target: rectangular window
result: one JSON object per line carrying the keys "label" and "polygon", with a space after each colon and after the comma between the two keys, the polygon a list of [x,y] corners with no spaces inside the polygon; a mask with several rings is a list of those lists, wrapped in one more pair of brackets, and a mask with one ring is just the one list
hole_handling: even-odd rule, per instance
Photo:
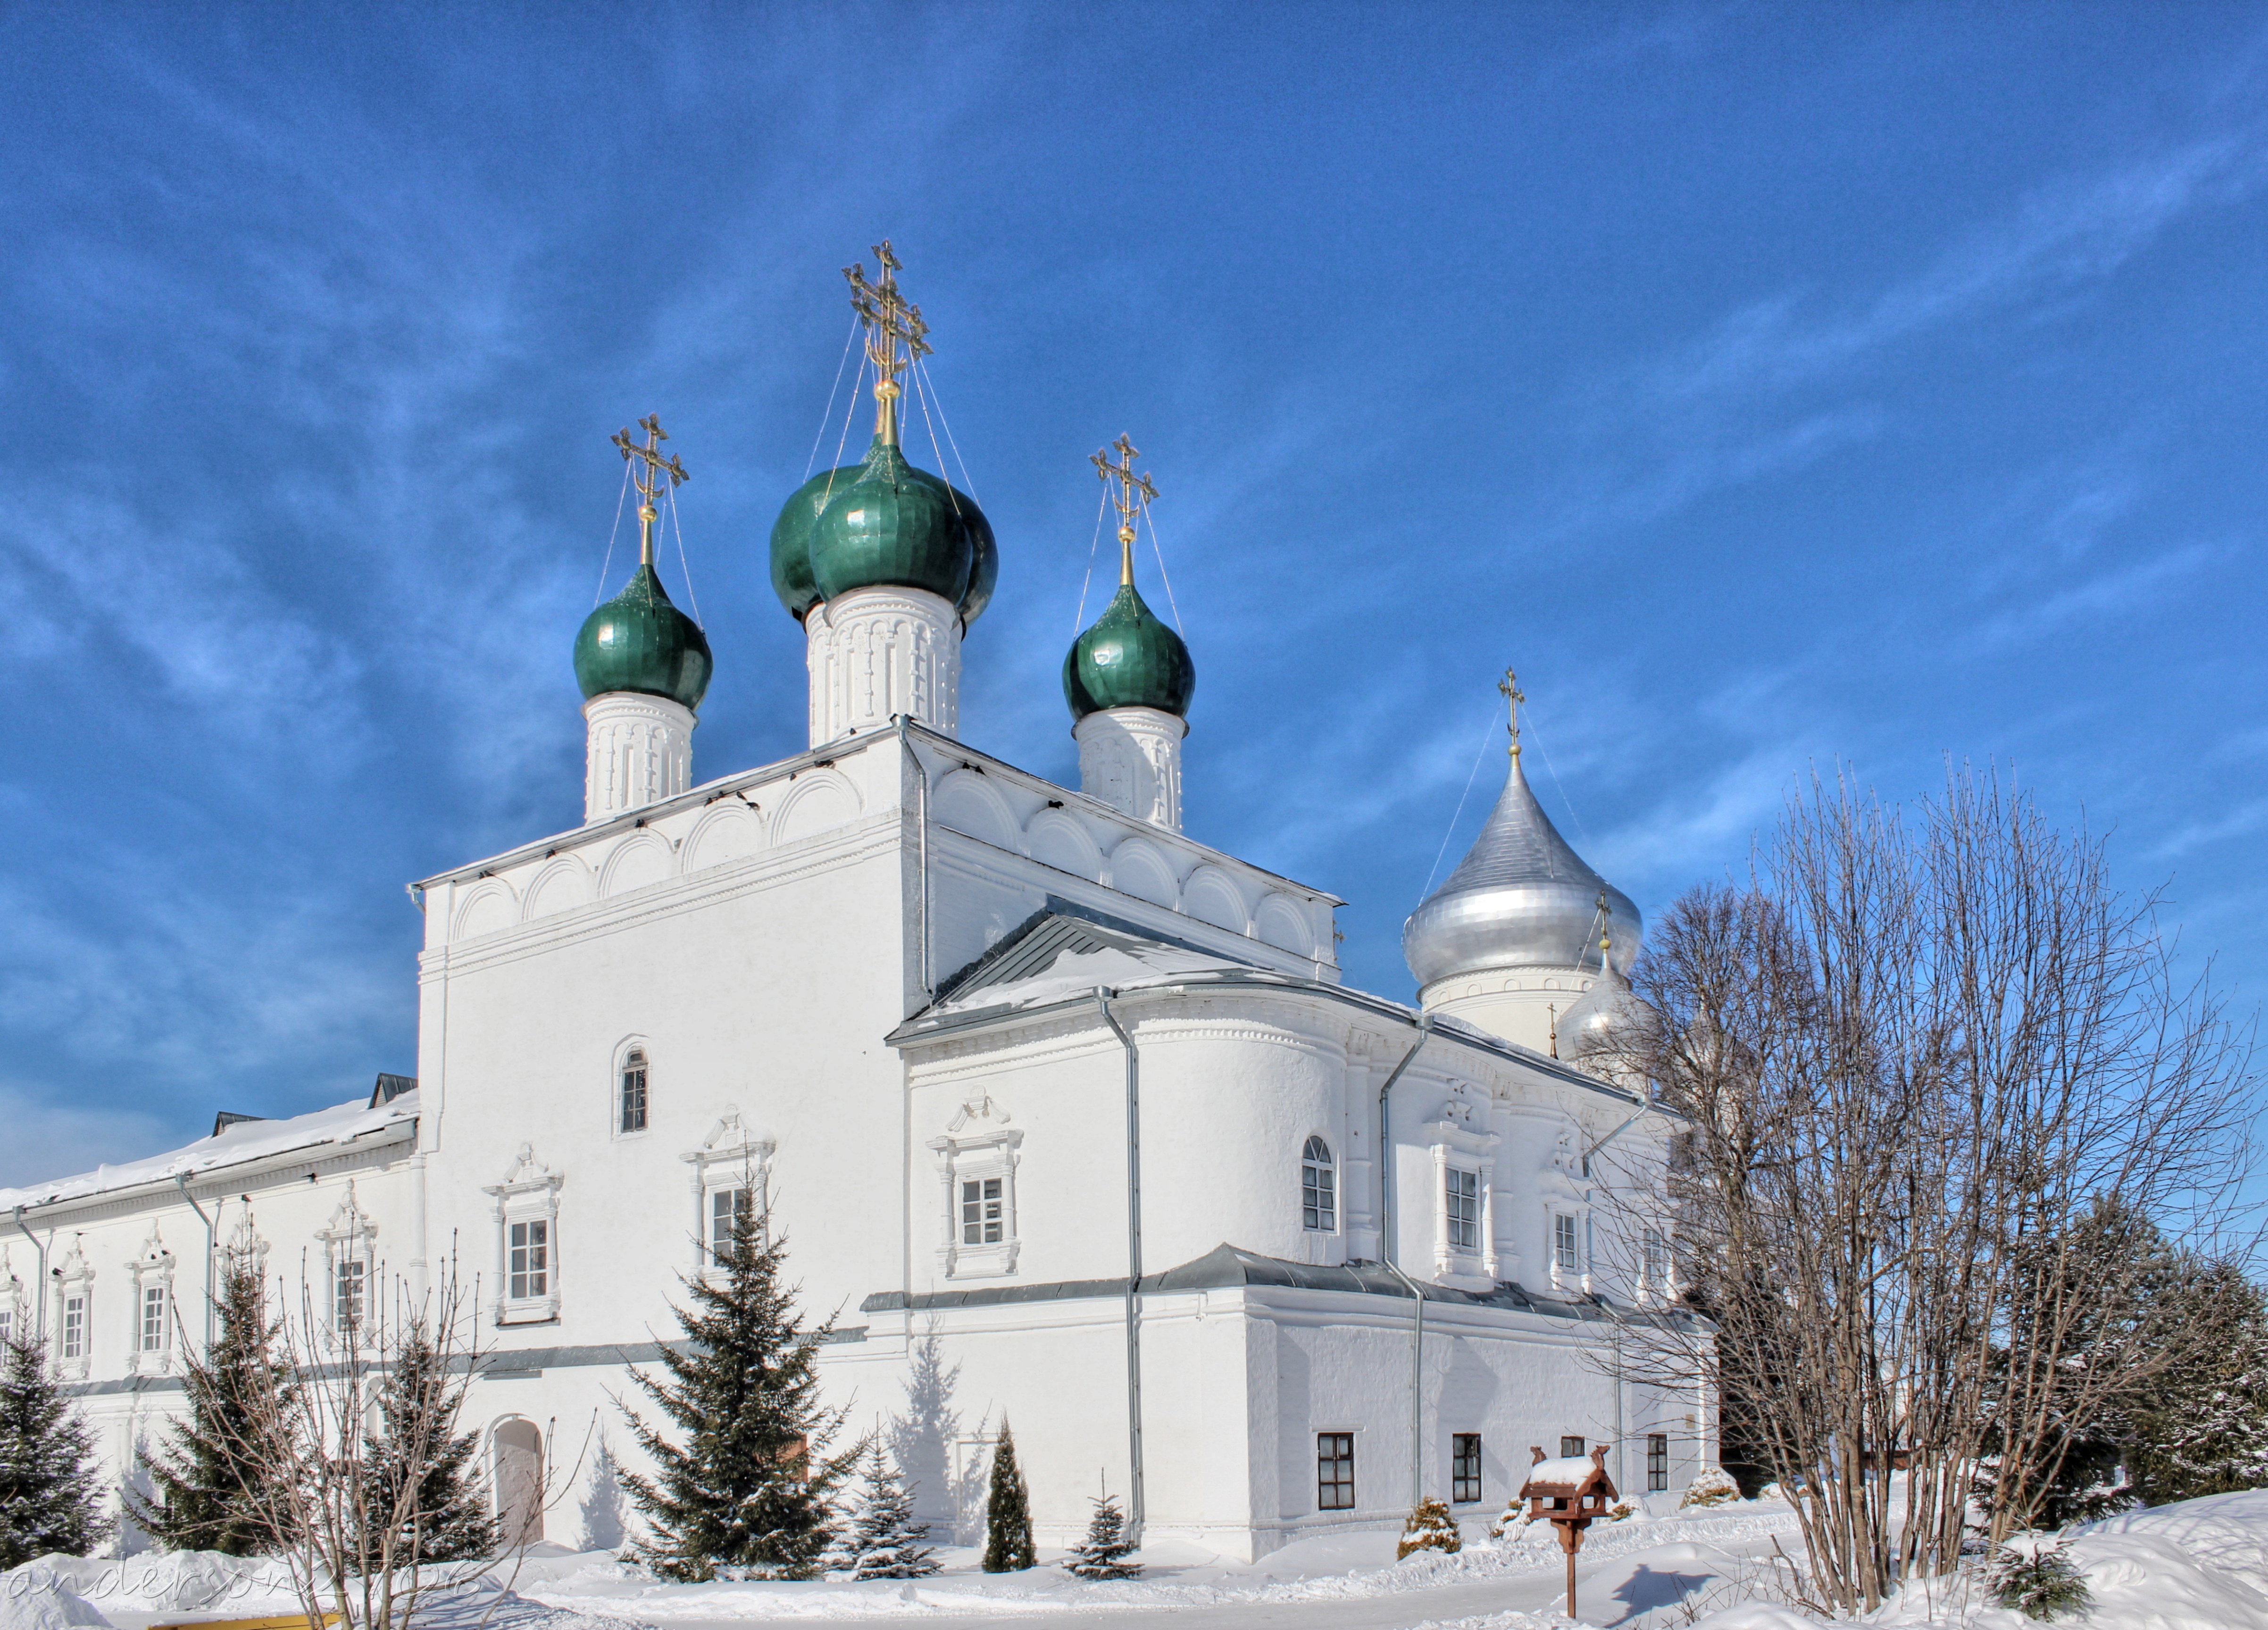
{"label": "rectangular window", "polygon": [[334,1264],[334,1324],[342,1328],[360,1325],[364,1316],[366,1303],[366,1264],[359,1259],[342,1259]]}
{"label": "rectangular window", "polygon": [[1459,1503],[1476,1502],[1482,1499],[1482,1437],[1477,1433],[1460,1433],[1453,1435],[1453,1460],[1452,1470],[1453,1502]]}
{"label": "rectangular window", "polygon": [[166,1348],[167,1291],[163,1285],[151,1285],[143,1288],[139,1349],[146,1353],[160,1352]]}
{"label": "rectangular window", "polygon": [[1478,1248],[1480,1208],[1478,1173],[1453,1168],[1446,1172],[1448,1243],[1452,1249],[1473,1252]]}
{"label": "rectangular window", "polygon": [[721,1264],[725,1260],[740,1222],[751,1215],[753,1208],[752,1191],[745,1186],[712,1191],[710,1199],[710,1252],[712,1261]]}
{"label": "rectangular window", "polygon": [[87,1299],[84,1291],[66,1295],[63,1305],[63,1326],[61,1335],[61,1356],[67,1360],[84,1359],[87,1350]]}
{"label": "rectangular window", "polygon": [[1647,1486],[1649,1492],[1665,1492],[1668,1487],[1668,1436],[1663,1434],[1652,1434],[1647,1435],[1646,1461]]}
{"label": "rectangular window", "polygon": [[1660,1289],[1667,1285],[1668,1275],[1668,1254],[1665,1237],[1660,1230],[1648,1229],[1644,1232],[1642,1273],[1645,1284],[1650,1288]]}
{"label": "rectangular window", "polygon": [[1577,1225],[1575,1217],[1568,1215],[1558,1215],[1554,1216],[1554,1235],[1553,1257],[1554,1266],[1562,1273],[1572,1274],[1580,1271]]}
{"label": "rectangular window", "polygon": [[549,1293],[549,1221],[541,1219],[510,1223],[509,1235],[508,1294],[511,1300],[521,1300],[545,1297]]}
{"label": "rectangular window", "polygon": [[998,1178],[963,1180],[961,1184],[961,1243],[965,1245],[995,1245],[1004,1241],[1003,1178]]}
{"label": "rectangular window", "polygon": [[13,1309],[0,1309],[0,1344],[11,1342],[14,1340],[13,1318]]}
{"label": "rectangular window", "polygon": [[1328,1432],[1317,1434],[1318,1473],[1318,1507],[1324,1511],[1354,1509],[1354,1440],[1351,1432]]}
{"label": "rectangular window", "polygon": [[648,1069],[646,1059],[642,1050],[634,1049],[624,1058],[620,1083],[620,1130],[626,1134],[646,1130],[648,1113]]}
{"label": "rectangular window", "polygon": [[1565,1435],[1561,1437],[1559,1452],[1562,1458],[1571,1458],[1582,1457],[1587,1453],[1586,1440],[1582,1435]]}

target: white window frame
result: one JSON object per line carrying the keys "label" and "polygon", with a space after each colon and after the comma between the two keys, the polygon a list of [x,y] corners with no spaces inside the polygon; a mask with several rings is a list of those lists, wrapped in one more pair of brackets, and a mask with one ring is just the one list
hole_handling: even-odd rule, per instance
{"label": "white window frame", "polygon": [[343,1342],[347,1325],[341,1316],[341,1291],[343,1281],[350,1277],[359,1279],[360,1309],[358,1329],[367,1332],[372,1315],[372,1301],[376,1287],[374,1238],[378,1226],[360,1208],[354,1182],[350,1179],[343,1197],[325,1227],[317,1233],[325,1251],[323,1322],[334,1343]]}
{"label": "white window frame", "polygon": [[[624,1038],[614,1051],[608,1097],[610,1135],[618,1142],[646,1137],[653,1127],[653,1098],[654,1049],[650,1040],[642,1035]],[[625,1105],[625,1081],[633,1054],[638,1056],[643,1072],[642,1125],[627,1130],[622,1125]]]}
{"label": "white window frame", "polygon": [[27,1328],[26,1319],[29,1306],[26,1286],[13,1270],[11,1252],[0,1247],[0,1342],[25,1338]]}
{"label": "white window frame", "polygon": [[737,1106],[728,1105],[701,1145],[680,1156],[689,1168],[693,1216],[690,1236],[695,1274],[708,1274],[717,1267],[711,1230],[717,1194],[747,1189],[762,1235],[768,1241],[771,1190],[771,1166],[777,1145],[773,1138],[755,1134],[746,1125]]}
{"label": "white window frame", "polygon": [[[497,1240],[495,1322],[501,1325],[546,1323],[558,1318],[562,1298],[562,1258],[558,1223],[558,1197],[563,1177],[534,1157],[531,1145],[523,1142],[503,1182],[482,1190],[496,1200]],[[545,1285],[542,1293],[512,1296],[510,1267],[513,1225],[538,1222],[544,1226]]]}
{"label": "white window frame", "polygon": [[1552,1289],[1565,1289],[1571,1279],[1580,1284],[1586,1276],[1582,1250],[1583,1241],[1582,1215],[1580,1207],[1555,1206],[1549,1209],[1549,1232],[1547,1248]]}
{"label": "white window frame", "polygon": [[[90,1375],[93,1338],[92,1281],[97,1275],[85,1260],[82,1236],[74,1234],[72,1245],[55,1269],[55,1316],[53,1345],[59,1375],[66,1380],[83,1380]],[[75,1303],[78,1314],[77,1340],[73,1343],[70,1317]]]}
{"label": "white window frame", "polygon": [[[176,1258],[164,1245],[154,1220],[148,1237],[132,1261],[133,1298],[126,1368],[129,1375],[168,1373],[173,1359],[174,1289]],[[146,1328],[151,1292],[157,1291],[162,1302],[157,1345],[146,1345]]]}
{"label": "white window frame", "polygon": [[[1490,1105],[1485,1094],[1460,1083],[1453,1085],[1440,1118],[1420,1129],[1429,1139],[1432,1167],[1435,1278],[1476,1290],[1493,1289],[1498,1279],[1499,1259],[1496,1237],[1495,1170],[1499,1135],[1489,1129]],[[1474,1244],[1469,1247],[1453,1243],[1448,1201],[1448,1173],[1453,1170],[1471,1174],[1475,1179],[1479,1214]]]}
{"label": "white window frame", "polygon": [[[964,1104],[945,1134],[924,1145],[937,1156],[942,1205],[942,1241],[938,1254],[943,1274],[949,1278],[1002,1276],[1014,1274],[1020,1251],[1016,1184],[1023,1132],[1008,1125],[1011,1117],[981,1092],[978,1098]],[[998,1242],[963,1243],[961,1220],[961,1183],[998,1179],[1001,1185],[1001,1237]]]}
{"label": "white window frame", "polygon": [[[1338,1234],[1344,1208],[1340,1202],[1339,1168],[1329,1141],[1320,1134],[1312,1134],[1303,1141],[1300,1156],[1300,1215],[1303,1233],[1329,1236]],[[1310,1194],[1321,1192],[1326,1198],[1321,1207],[1310,1203]],[[1321,1222],[1310,1221],[1310,1214],[1320,1214]],[[1315,1149],[1322,1151],[1320,1162],[1313,1156]],[[1314,1181],[1314,1173],[1322,1177],[1320,1185]]]}

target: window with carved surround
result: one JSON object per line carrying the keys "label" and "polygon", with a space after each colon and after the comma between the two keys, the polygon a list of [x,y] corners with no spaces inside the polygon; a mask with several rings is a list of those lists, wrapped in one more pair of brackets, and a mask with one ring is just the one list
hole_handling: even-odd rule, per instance
{"label": "window with carved surround", "polygon": [[759,1239],[768,1239],[770,1171],[777,1143],[771,1138],[757,1135],[746,1125],[737,1107],[728,1105],[700,1147],[680,1156],[689,1167],[693,1214],[690,1235],[696,1271],[707,1271],[719,1264],[737,1219],[746,1216],[756,1224]]}
{"label": "window with carved surround", "polygon": [[1421,1128],[1430,1142],[1434,1169],[1435,1270],[1437,1277],[1480,1288],[1494,1284],[1499,1267],[1495,1236],[1493,1173],[1498,1135],[1489,1128],[1490,1104],[1484,1091],[1457,1083],[1450,1090],[1439,1119]]}
{"label": "window with carved surround", "polygon": [[134,1301],[127,1368],[129,1374],[163,1374],[171,1368],[173,1340],[173,1302],[176,1258],[165,1245],[154,1220],[148,1236],[137,1252],[131,1265]]}
{"label": "window with carved surround", "polygon": [[531,1144],[522,1143],[503,1181],[482,1190],[495,1200],[497,1234],[496,1321],[501,1325],[539,1323],[557,1318],[561,1302],[561,1245],[558,1225],[558,1197],[563,1178],[534,1156]]}
{"label": "window with carved surround", "polygon": [[28,1337],[33,1327],[28,1318],[26,1289],[21,1280],[13,1271],[11,1252],[0,1247],[0,1347]]}
{"label": "window with carved surround", "polygon": [[1016,1175],[1023,1132],[1008,1125],[1012,1117],[983,1092],[963,1104],[944,1134],[925,1144],[937,1157],[942,1202],[942,1237],[938,1256],[946,1276],[958,1278],[1002,1275],[1014,1273],[1020,1251],[1016,1200]]}
{"label": "window with carved surround", "polygon": [[354,1184],[350,1179],[342,1200],[318,1236],[325,1250],[327,1294],[325,1309],[333,1339],[350,1345],[369,1319],[374,1285],[374,1242],[377,1226],[360,1208]]}
{"label": "window with carved surround", "polygon": [[85,1259],[82,1237],[75,1234],[70,1246],[53,1270],[55,1304],[55,1349],[60,1375],[67,1380],[85,1379],[90,1372],[92,1334],[92,1282],[96,1274]]}
{"label": "window with carved surround", "polygon": [[1336,1174],[1331,1151],[1322,1136],[1309,1136],[1305,1142],[1301,1163],[1301,1199],[1303,1228],[1308,1231],[1332,1233],[1337,1229]]}

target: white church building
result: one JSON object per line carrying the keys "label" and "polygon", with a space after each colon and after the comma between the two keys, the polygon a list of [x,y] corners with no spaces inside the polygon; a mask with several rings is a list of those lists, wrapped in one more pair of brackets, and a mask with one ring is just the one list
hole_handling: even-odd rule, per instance
{"label": "white church building", "polygon": [[1638,1086],[1584,1064],[1584,1046],[1625,1002],[1638,914],[1559,837],[1522,778],[1515,731],[1505,789],[1472,850],[1405,928],[1416,1004],[1349,988],[1336,966],[1334,897],[1208,847],[1182,832],[1181,757],[1196,676],[1189,651],[1136,591],[1131,543],[1148,487],[1120,440],[1121,586],[1064,663],[1081,785],[1058,786],[960,739],[956,701],[965,645],[996,585],[998,551],[975,502],[906,460],[896,431],[899,371],[924,333],[886,256],[879,282],[853,277],[880,405],[872,451],[790,496],[771,537],[772,582],[808,640],[809,748],[783,761],[697,782],[690,747],[711,664],[703,631],[669,602],[652,566],[652,523],[674,472],[658,430],[617,439],[642,484],[642,562],[576,642],[588,737],[585,822],[414,884],[423,927],[416,1076],[382,1076],[369,1098],[288,1120],[231,1117],[187,1149],[0,1193],[0,1319],[48,1344],[120,1482],[183,1400],[180,1346],[203,1340],[208,1291],[226,1252],[256,1250],[294,1308],[477,1278],[483,1359],[467,1406],[500,1489],[538,1460],[576,1479],[548,1512],[514,1514],[560,1545],[611,1542],[588,1443],[634,1455],[614,1401],[678,1329],[671,1303],[740,1207],[784,1236],[805,1312],[836,1321],[822,1364],[829,1399],[895,1444],[928,1516],[962,1536],[1002,1419],[1012,1425],[1042,1546],[1083,1531],[1100,1478],[1127,1496],[1140,1532],[1245,1559],[1334,1528],[1396,1526],[1419,1494],[1491,1516],[1522,1481],[1531,1445],[1604,1444],[1624,1493],[1672,1498],[1715,1457],[1713,1399],[1644,1386],[1618,1372],[1619,1331],[1669,1310],[1669,1252],[1597,1191],[1608,1164],[1660,1163],[1670,1130]]}

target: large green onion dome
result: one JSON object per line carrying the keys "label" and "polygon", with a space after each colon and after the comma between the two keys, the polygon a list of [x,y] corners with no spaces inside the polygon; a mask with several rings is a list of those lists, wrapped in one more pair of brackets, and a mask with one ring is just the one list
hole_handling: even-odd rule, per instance
{"label": "large green onion dome", "polygon": [[790,497],[772,531],[770,566],[774,590],[789,612],[799,619],[816,603],[865,586],[891,585],[924,589],[954,604],[966,628],[988,605],[998,578],[998,550],[991,529],[974,500],[936,476],[910,466],[897,445],[879,436],[862,463],[813,478]]}
{"label": "large green onion dome", "polygon": [[1065,658],[1063,673],[1065,696],[1076,721],[1101,709],[1141,706],[1185,718],[1195,686],[1194,664],[1182,638],[1152,614],[1130,582],[1124,583],[1098,620],[1078,637]]}
{"label": "large green onion dome", "polygon": [[671,603],[651,564],[641,564],[622,591],[594,610],[584,623],[574,644],[574,666],[585,700],[606,693],[630,692],[666,697],[696,711],[712,678],[712,655],[702,628]]}

